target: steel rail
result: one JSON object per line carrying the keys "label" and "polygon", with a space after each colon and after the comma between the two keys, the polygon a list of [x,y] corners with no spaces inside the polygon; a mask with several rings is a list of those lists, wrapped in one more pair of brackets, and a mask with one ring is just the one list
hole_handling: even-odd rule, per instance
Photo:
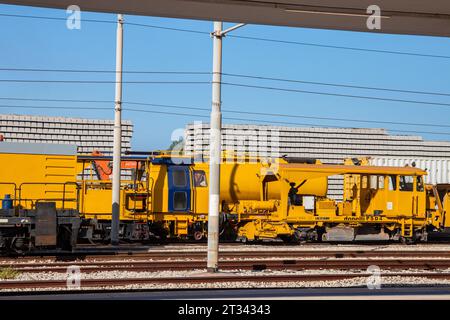
{"label": "steel rail", "polygon": [[[175,284],[179,285],[186,284],[210,284],[228,282],[226,283],[239,282],[278,283],[324,281],[343,280],[357,278],[366,278],[372,276],[372,274],[366,273],[339,273],[317,274],[274,275],[232,275],[220,273],[211,274],[206,273],[198,276],[176,277],[135,278],[99,279],[82,279],[80,283],[80,288],[89,288],[102,289],[102,287],[124,286],[131,285],[160,285]],[[50,280],[28,281],[8,281],[0,281],[0,289],[5,290],[47,288],[68,288],[66,280]],[[407,273],[393,273],[381,274],[381,276],[400,277],[413,277],[433,279],[441,279],[450,280],[450,273],[436,273],[432,272],[422,273],[417,273],[409,272]]]}
{"label": "steel rail", "polygon": [[[389,250],[378,251],[374,250],[278,250],[256,251],[220,251],[218,256],[222,259],[241,258],[305,258],[309,257],[328,258],[374,258],[381,257],[404,258],[433,258],[450,258],[450,251],[440,250],[417,251],[409,250],[405,251]],[[157,260],[180,259],[202,259],[206,257],[206,251],[194,251],[160,250],[162,251],[144,252],[127,252],[94,254],[90,253],[79,253],[79,252],[61,255],[37,256],[0,257],[0,264],[9,262],[13,263],[23,261],[49,260],[60,261],[94,260],[98,261],[105,260],[130,259],[137,260],[145,260],[150,259]]]}
{"label": "steel rail", "polygon": [[[221,269],[226,270],[250,270],[254,271],[271,270],[317,270],[324,269],[353,270],[355,269],[366,270],[369,266],[374,265],[384,269],[421,269],[425,270],[446,269],[450,269],[450,259],[439,259],[433,260],[419,259],[394,259],[390,260],[374,259],[328,260],[322,260],[318,259],[310,260],[306,260],[285,259],[283,260],[241,260],[229,261],[231,260],[220,261]],[[125,261],[105,262],[97,263],[93,262],[89,263],[84,262],[78,263],[23,264],[17,265],[10,265],[14,270],[24,273],[50,272],[63,273],[67,272],[67,267],[75,265],[81,268],[81,272],[87,273],[113,271],[151,272],[166,271],[183,271],[195,269],[201,270],[205,268],[205,260],[188,261],[180,260],[178,261],[157,261],[153,262],[139,261]]]}

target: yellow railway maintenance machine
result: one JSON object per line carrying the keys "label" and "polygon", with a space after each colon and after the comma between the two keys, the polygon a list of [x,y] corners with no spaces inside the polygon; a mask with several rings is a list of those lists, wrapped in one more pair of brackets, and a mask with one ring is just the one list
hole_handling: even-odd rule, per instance
{"label": "yellow railway maintenance machine", "polygon": [[[423,184],[424,170],[410,167],[372,167],[362,160],[347,161],[345,165],[323,165],[319,161],[287,157],[268,161],[252,158],[240,158],[225,153],[221,167],[220,220],[222,237],[244,241],[271,239],[282,239],[288,241],[313,240],[329,240],[333,234],[350,233],[352,237],[358,234],[383,233],[406,242],[425,240],[428,230],[443,230],[450,227],[450,219],[445,219],[449,208],[449,190]],[[108,241],[111,224],[111,180],[103,180],[111,171],[110,158],[95,156],[77,156],[75,147],[61,145],[15,144],[2,142],[0,146],[0,194],[3,198],[0,214],[0,247],[21,250],[39,247],[71,247],[78,241]],[[200,240],[207,235],[209,164],[195,161],[189,157],[173,157],[167,154],[149,154],[144,156],[122,158],[123,173],[129,176],[121,184],[120,237],[125,240],[143,240],[168,238],[188,238]],[[344,178],[343,201],[337,202],[327,197],[328,177],[341,174]]]}
{"label": "yellow railway maintenance machine", "polygon": [[77,242],[78,231],[81,221],[78,208],[79,190],[76,179],[77,175],[77,164],[76,146],[52,144],[33,144],[0,142],[0,194],[3,199],[0,214],[0,249],[11,249],[15,251],[28,250],[35,247],[42,248],[69,248]]}

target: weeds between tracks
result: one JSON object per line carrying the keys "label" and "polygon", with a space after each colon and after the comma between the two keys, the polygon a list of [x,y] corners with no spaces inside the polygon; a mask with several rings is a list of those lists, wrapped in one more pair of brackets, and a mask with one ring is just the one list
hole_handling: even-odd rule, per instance
{"label": "weeds between tracks", "polygon": [[5,268],[0,268],[0,279],[2,280],[13,279],[17,278],[20,273],[16,270],[10,267],[3,267]]}

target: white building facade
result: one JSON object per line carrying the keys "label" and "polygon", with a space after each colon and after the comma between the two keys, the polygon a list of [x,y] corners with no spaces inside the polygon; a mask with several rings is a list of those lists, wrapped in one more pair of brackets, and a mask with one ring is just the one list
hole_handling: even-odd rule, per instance
{"label": "white building facade", "polygon": [[[35,116],[23,115],[10,115],[0,114],[0,135],[3,136],[3,140],[9,142],[70,144],[78,146],[78,154],[89,154],[96,149],[106,155],[112,155],[113,147],[113,140],[114,120],[108,120],[64,117]],[[131,149],[131,142],[133,130],[133,126],[130,120],[124,120],[122,123],[122,153]]]}

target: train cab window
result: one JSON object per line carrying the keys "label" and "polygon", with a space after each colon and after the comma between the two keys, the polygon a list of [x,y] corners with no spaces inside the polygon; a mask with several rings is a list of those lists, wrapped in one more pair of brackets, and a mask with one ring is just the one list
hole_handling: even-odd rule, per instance
{"label": "train cab window", "polygon": [[417,176],[416,179],[417,184],[416,189],[416,190],[420,192],[424,191],[423,177],[421,176]]}
{"label": "train cab window", "polygon": [[375,190],[380,189],[384,189],[384,176],[370,176],[370,188]]}
{"label": "train cab window", "polygon": [[201,170],[194,170],[194,186],[197,187],[205,187],[207,186],[206,177],[205,171]]}
{"label": "train cab window", "polygon": [[385,187],[385,177],[383,176],[378,176],[378,189],[384,189]]}
{"label": "train cab window", "polygon": [[396,180],[397,182],[396,176],[391,175],[388,180],[389,186],[389,191],[393,191],[396,190]]}
{"label": "train cab window", "polygon": [[413,191],[413,187],[414,177],[412,176],[400,176],[399,185],[399,190],[402,191]]}
{"label": "train cab window", "polygon": [[377,176],[371,176],[369,177],[370,179],[369,178],[370,185],[370,189],[375,189],[379,188],[377,186]]}
{"label": "train cab window", "polygon": [[185,187],[187,183],[186,174],[187,173],[183,170],[174,170],[173,173],[173,185],[177,187]]}
{"label": "train cab window", "polygon": [[361,188],[363,189],[367,189],[368,187],[368,176],[361,176]]}
{"label": "train cab window", "polygon": [[177,191],[173,193],[174,200],[173,198],[174,210],[186,210],[187,206],[187,196],[186,192],[182,191]]}

